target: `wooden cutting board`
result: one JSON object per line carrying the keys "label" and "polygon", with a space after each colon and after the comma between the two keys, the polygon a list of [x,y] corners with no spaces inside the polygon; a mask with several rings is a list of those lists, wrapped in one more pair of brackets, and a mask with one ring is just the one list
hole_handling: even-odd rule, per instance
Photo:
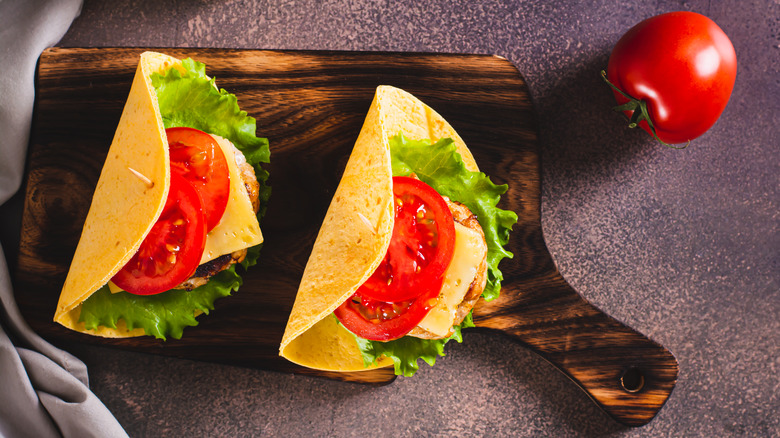
{"label": "wooden cutting board", "polygon": [[676,382],[677,362],[669,351],[588,304],[559,274],[543,241],[540,216],[540,171],[534,111],[527,87],[519,71],[504,58],[484,55],[273,51],[206,49],[160,49],[179,58],[190,56],[207,64],[207,74],[217,78],[218,85],[237,95],[241,108],[257,119],[258,135],[267,137],[271,145],[270,184],[274,190],[262,226],[266,240],[259,265],[245,274],[242,289],[231,297],[219,300],[210,315],[201,317],[199,326],[186,329],[183,339],[163,342],[147,337],[116,340],[98,338],[71,332],[51,320],[109,146],[123,108],[142,48],[54,49],[42,53],[37,72],[37,91],[26,181],[26,194],[16,280],[16,300],[32,328],[56,343],[86,342],[144,352],[375,384],[390,383],[395,377],[390,369],[351,373],[330,373],[301,368],[278,356],[278,347],[306,260],[378,84],[394,85],[412,93],[441,113],[466,140],[482,169],[496,182],[511,186],[501,204],[520,216],[509,245],[515,257],[500,264],[505,277],[501,298],[475,307],[475,325],[507,335],[543,356],[588,393],[595,402],[620,423],[639,426],[651,420],[666,401]]}

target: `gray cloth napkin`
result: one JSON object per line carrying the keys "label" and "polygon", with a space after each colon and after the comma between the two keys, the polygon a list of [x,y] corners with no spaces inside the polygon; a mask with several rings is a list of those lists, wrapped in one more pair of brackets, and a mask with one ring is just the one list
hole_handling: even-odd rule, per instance
{"label": "gray cloth napkin", "polygon": [[[13,292],[5,256],[0,247],[0,437],[93,437],[122,437],[127,435],[108,409],[89,389],[87,370],[83,362],[66,352],[54,347],[35,334],[24,321],[13,299]],[[0,205],[6,202],[20,187],[29,138],[34,98],[34,77],[37,60],[43,50],[59,41],[80,11],[82,0],[0,0]]]}

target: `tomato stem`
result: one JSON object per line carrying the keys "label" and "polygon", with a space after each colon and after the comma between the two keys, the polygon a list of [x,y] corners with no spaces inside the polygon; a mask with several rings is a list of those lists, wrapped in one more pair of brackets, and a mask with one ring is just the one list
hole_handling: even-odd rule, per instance
{"label": "tomato stem", "polygon": [[690,139],[684,146],[680,147],[669,144],[661,140],[658,136],[653,123],[649,115],[646,102],[632,97],[621,90],[609,81],[605,71],[601,70],[600,74],[602,78],[611,88],[619,93],[624,97],[629,100],[627,103],[613,107],[614,111],[622,113],[625,111],[632,111],[628,127],[633,128],[637,127],[640,121],[645,120],[650,128],[652,135],[657,141],[666,146],[675,149],[686,149],[690,144]]}

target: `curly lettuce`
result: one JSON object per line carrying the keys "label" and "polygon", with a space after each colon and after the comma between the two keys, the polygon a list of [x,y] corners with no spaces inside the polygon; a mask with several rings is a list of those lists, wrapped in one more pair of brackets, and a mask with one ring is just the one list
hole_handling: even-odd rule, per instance
{"label": "curly lettuce", "polygon": [[169,336],[180,340],[184,328],[197,325],[196,312],[209,313],[214,307],[214,300],[229,295],[241,286],[243,280],[235,271],[235,265],[213,276],[208,283],[190,291],[176,289],[154,295],[136,295],[125,292],[111,293],[107,285],[92,294],[82,305],[80,320],[84,322],[87,329],[96,329],[100,326],[115,328],[119,319],[123,319],[128,329],[143,328],[146,334],[164,340]]}
{"label": "curly lettuce", "polygon": [[[268,139],[256,137],[256,120],[239,108],[236,96],[214,86],[215,80],[206,76],[205,65],[188,58],[182,61],[184,73],[173,67],[163,74],[153,73],[150,78],[155,89],[161,114],[165,128],[176,127],[190,127],[227,138],[242,152],[249,164],[253,166],[260,186],[259,194],[260,206],[258,220],[263,217],[271,191],[267,184],[268,172],[260,165],[271,160]],[[208,314],[214,307],[214,300],[229,295],[240,287],[243,281],[232,265],[230,268],[212,277],[208,283],[191,291],[173,290],[150,296],[139,296],[125,292],[111,293],[105,285],[82,303],[79,322],[84,322],[87,329],[95,329],[100,326],[115,328],[118,320],[123,319],[128,329],[143,328],[146,334],[165,340],[169,336],[180,340],[185,327],[198,325],[196,317],[200,312]],[[246,259],[241,263],[243,270],[255,264],[259,257],[261,244],[248,249]]]}
{"label": "curly lettuce", "polygon": [[424,360],[428,365],[433,366],[438,356],[444,356],[444,345],[452,339],[462,344],[462,329],[474,326],[471,311],[459,325],[453,327],[453,335],[443,339],[423,339],[410,336],[405,336],[396,340],[384,342],[367,340],[355,335],[365,366],[373,364],[381,357],[387,357],[393,360],[395,374],[411,377],[419,370],[419,359]]}

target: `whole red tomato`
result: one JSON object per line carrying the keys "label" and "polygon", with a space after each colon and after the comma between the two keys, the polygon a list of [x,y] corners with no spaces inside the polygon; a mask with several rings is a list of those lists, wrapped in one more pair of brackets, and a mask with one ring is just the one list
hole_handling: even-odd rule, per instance
{"label": "whole red tomato", "polygon": [[685,143],[703,134],[716,122],[727,104],[735,82],[737,64],[735,51],[730,40],[717,24],[707,17],[697,13],[681,11],[662,14],[642,21],[622,36],[611,53],[606,74],[619,106],[614,109],[623,112],[636,124],[664,143]]}

